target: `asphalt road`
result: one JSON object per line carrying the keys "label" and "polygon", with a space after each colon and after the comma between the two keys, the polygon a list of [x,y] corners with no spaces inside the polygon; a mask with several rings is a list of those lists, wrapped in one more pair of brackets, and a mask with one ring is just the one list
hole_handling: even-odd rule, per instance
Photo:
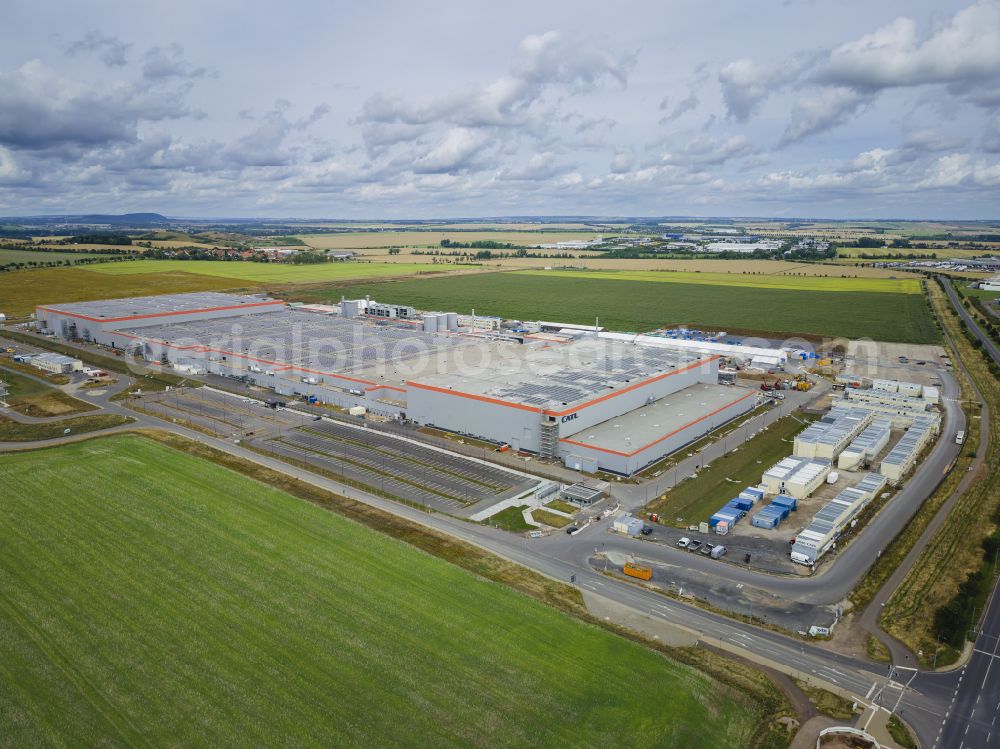
{"label": "asphalt road", "polygon": [[981,341],[985,350],[995,363],[1000,364],[1000,349],[986,333],[981,330],[975,320],[964,308],[958,295],[949,279],[943,276],[938,276],[955,310],[967,326],[972,334]]}

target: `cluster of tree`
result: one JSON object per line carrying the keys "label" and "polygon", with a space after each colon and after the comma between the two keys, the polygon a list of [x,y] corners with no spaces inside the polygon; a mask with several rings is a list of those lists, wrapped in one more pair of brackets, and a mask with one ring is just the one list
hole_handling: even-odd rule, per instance
{"label": "cluster of tree", "polygon": [[[59,253],[63,254],[68,251],[62,247],[45,245],[34,242],[29,243],[1,242],[0,249],[15,250],[36,253]],[[116,255],[130,256],[138,254],[138,251],[114,247],[101,247],[103,248],[86,249],[87,254]]]}
{"label": "cluster of tree", "polygon": [[440,243],[441,248],[471,249],[486,250],[497,250],[526,249],[526,247],[509,243],[504,243],[491,240],[479,240],[468,242],[459,242],[448,239],[443,239]]}
{"label": "cluster of tree", "polygon": [[0,227],[0,237],[5,238],[30,239],[38,232],[29,228],[21,228],[11,227]]}
{"label": "cluster of tree", "polygon": [[[456,250],[445,252],[438,250],[415,250],[410,254],[417,255],[424,255],[438,257],[448,257],[486,259],[521,258],[550,259],[562,259],[580,257],[568,253],[554,253],[532,252],[524,248],[520,248],[512,252],[495,252],[489,249],[482,249],[475,253]],[[399,254],[393,253],[391,248],[389,254]],[[456,247],[453,243],[450,247]]]}
{"label": "cluster of tree", "polygon": [[820,249],[814,244],[801,247],[793,247],[785,253],[783,253],[783,257],[790,260],[816,260],[831,259],[837,257],[837,248],[831,243],[824,249]]}
{"label": "cluster of tree", "polygon": [[126,234],[115,232],[92,232],[75,236],[69,237],[67,242],[77,244],[121,245],[132,245],[132,238]]}
{"label": "cluster of tree", "polygon": [[937,259],[937,252],[925,253],[919,253],[911,252],[909,253],[883,253],[879,254],[871,253],[860,253],[856,256],[860,259],[869,260],[900,260]]}
{"label": "cluster of tree", "polygon": [[139,259],[135,256],[115,256],[113,257],[83,257],[76,259],[69,259],[46,261],[17,261],[0,265],[0,272],[6,272],[44,268],[65,267],[113,262],[129,261]]}
{"label": "cluster of tree", "polygon": [[292,264],[319,264],[332,261],[332,259],[325,256],[324,254],[315,252],[301,252],[290,257],[288,261]]}

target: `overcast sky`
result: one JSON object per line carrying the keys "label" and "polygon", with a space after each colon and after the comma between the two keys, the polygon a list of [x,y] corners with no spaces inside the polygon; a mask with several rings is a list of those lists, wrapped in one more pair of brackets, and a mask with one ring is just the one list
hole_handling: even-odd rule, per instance
{"label": "overcast sky", "polygon": [[608,2],[285,2],[153,2],[4,0],[0,18],[0,215],[154,210],[173,216],[248,216],[394,218],[564,214],[968,218],[1000,218],[1000,1],[852,0]]}

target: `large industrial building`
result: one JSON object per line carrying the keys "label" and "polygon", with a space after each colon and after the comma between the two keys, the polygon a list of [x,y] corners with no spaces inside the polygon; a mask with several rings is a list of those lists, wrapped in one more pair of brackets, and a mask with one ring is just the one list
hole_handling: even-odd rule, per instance
{"label": "large industrial building", "polygon": [[310,397],[324,403],[347,408],[360,405],[377,414],[489,440],[591,472],[600,469],[629,475],[756,406],[760,399],[757,389],[718,385],[718,366],[723,357],[748,360],[763,356],[783,364],[785,354],[781,350],[610,333],[594,326],[559,325],[556,332],[517,336],[499,329],[463,328],[458,314],[447,312],[418,313],[410,307],[363,300],[343,300],[338,308],[291,306],[275,299],[208,292],[40,306],[35,314],[39,327],[67,339],[78,338],[134,353],[152,362],[190,372],[236,377],[284,395]]}

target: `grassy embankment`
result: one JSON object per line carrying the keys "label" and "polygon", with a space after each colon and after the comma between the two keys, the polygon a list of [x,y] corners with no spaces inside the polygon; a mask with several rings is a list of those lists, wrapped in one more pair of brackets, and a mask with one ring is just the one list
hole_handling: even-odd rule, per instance
{"label": "grassy embankment", "polygon": [[[710,274],[652,273],[593,274],[520,271],[354,285],[349,288],[314,289],[291,294],[306,301],[337,301],[343,293],[405,302],[421,309],[444,309],[519,319],[555,320],[592,325],[596,317],[609,329],[641,331],[684,324],[715,330],[769,332],[777,335],[844,336],[916,343],[934,342],[938,339],[923,294],[909,292],[911,280],[821,278],[711,274],[710,282],[690,282],[690,278]],[[787,288],[737,283],[734,279],[778,279],[785,283],[810,283],[810,288]],[[851,291],[858,284],[881,284],[882,291]],[[887,282],[898,284],[897,291],[884,290]],[[642,280],[627,280],[640,275]]]}
{"label": "grassy embankment", "polygon": [[[946,521],[883,610],[879,625],[916,652],[922,651],[925,664],[946,665],[954,660],[964,644],[966,635],[983,609],[984,602],[992,583],[995,560],[1000,542],[995,533],[1000,510],[1000,438],[994,428],[982,434],[977,411],[973,411],[963,456],[966,464],[975,453],[980,439],[988,440],[985,462],[966,491],[955,505]],[[932,282],[929,291],[935,311],[954,343],[954,355],[964,363],[989,407],[992,419],[1000,417],[1000,384],[984,358],[966,336],[942,289]],[[984,540],[991,551],[987,559],[984,551]],[[965,473],[957,468],[953,473]]]}
{"label": "grassy embankment", "polygon": [[667,523],[676,523],[681,527],[707,520],[710,516],[747,486],[756,485],[763,471],[791,452],[791,440],[807,425],[796,418],[782,419],[723,457],[717,459],[694,477],[683,480],[663,497],[652,501],[646,506],[648,511],[660,514]]}
{"label": "grassy embankment", "polygon": [[8,384],[9,393],[5,400],[12,409],[18,413],[33,417],[42,417],[63,416],[95,410],[93,405],[75,398],[55,388],[19,373],[3,364],[0,368],[0,379]]}
{"label": "grassy embankment", "polygon": [[[0,456],[0,475],[21,489],[0,499],[0,536],[10,553],[0,556],[0,615],[7,635],[0,640],[0,720],[20,745],[46,743],[87,744],[406,744],[410,746],[609,745],[761,746],[754,730],[771,705],[592,625],[588,626],[506,587],[480,578],[246,477],[143,439],[118,436],[40,452]],[[636,673],[643,674],[643,689],[634,688]]]}
{"label": "grassy embankment", "polygon": [[556,528],[563,528],[571,523],[572,519],[541,509],[537,509],[532,512],[533,519],[538,522]]}
{"label": "grassy embankment", "polygon": [[90,433],[131,423],[134,419],[114,414],[96,414],[68,418],[51,423],[35,424],[26,424],[15,421],[5,416],[0,416],[0,442],[33,442],[63,437],[67,430],[74,435]]}

